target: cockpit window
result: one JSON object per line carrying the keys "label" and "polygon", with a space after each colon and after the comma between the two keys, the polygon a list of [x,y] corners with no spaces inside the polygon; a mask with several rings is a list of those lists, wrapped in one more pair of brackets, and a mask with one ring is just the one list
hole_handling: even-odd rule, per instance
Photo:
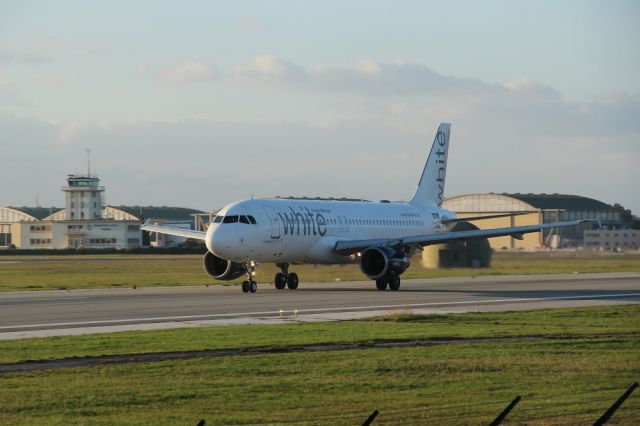
{"label": "cockpit window", "polygon": [[235,215],[223,216],[219,215],[214,218],[213,223],[222,223],[226,224],[233,223],[254,224],[253,225],[257,224],[256,220],[253,216],[249,215]]}
{"label": "cockpit window", "polygon": [[231,215],[229,216],[225,216],[223,220],[223,223],[227,224],[230,223],[237,223],[239,218],[237,215]]}

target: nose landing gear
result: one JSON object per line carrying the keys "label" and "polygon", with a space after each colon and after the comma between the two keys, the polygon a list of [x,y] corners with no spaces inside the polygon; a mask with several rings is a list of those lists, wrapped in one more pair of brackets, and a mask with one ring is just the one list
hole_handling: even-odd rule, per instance
{"label": "nose landing gear", "polygon": [[288,268],[289,264],[284,263],[282,264],[276,264],[276,266],[280,267],[282,271],[276,274],[274,280],[274,284],[277,290],[283,289],[287,287],[292,290],[297,289],[299,281],[297,273],[288,273]]}
{"label": "nose landing gear", "polygon": [[247,263],[247,273],[248,279],[242,282],[242,290],[245,294],[249,292],[254,293],[257,291],[257,283],[253,278],[255,274],[256,264],[252,261]]}

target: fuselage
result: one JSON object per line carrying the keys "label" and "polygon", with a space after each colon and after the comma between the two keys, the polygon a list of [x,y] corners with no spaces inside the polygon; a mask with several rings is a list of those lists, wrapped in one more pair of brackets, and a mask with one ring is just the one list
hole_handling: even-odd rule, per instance
{"label": "fuselage", "polygon": [[455,218],[454,212],[434,206],[402,203],[326,200],[275,199],[252,199],[229,204],[220,210],[208,229],[205,241],[208,249],[218,257],[236,262],[335,264],[355,262],[355,257],[336,254],[334,248],[338,240],[360,240],[394,238],[438,233],[446,230],[440,221],[444,218]]}

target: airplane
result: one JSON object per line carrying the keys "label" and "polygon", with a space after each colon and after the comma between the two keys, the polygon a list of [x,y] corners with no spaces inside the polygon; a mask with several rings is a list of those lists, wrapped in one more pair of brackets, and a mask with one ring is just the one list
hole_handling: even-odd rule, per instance
{"label": "airplane", "polygon": [[284,198],[243,200],[226,205],[215,216],[206,231],[185,230],[147,223],[142,226],[142,230],[204,240],[208,250],[203,259],[204,270],[211,277],[218,280],[233,280],[246,273],[247,278],[241,286],[244,293],[255,293],[258,285],[254,279],[256,266],[262,263],[274,263],[281,271],[276,274],[273,281],[276,289],[297,289],[299,282],[298,274],[289,271],[289,265],[310,264],[325,265],[359,263],[361,272],[375,282],[377,290],[399,290],[401,283],[400,277],[410,265],[409,259],[426,245],[507,236],[522,239],[523,234],[547,229],[576,226],[584,221],[570,221],[536,225],[459,231],[451,231],[455,223],[515,215],[519,213],[508,213],[473,217],[457,218],[455,213],[442,208],[451,127],[450,123],[442,123],[438,128],[420,179],[412,197],[407,202],[372,201],[332,199]]}

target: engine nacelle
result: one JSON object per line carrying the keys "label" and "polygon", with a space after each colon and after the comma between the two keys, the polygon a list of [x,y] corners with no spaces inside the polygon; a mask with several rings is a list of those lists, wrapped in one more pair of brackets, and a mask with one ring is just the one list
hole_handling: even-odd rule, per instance
{"label": "engine nacelle", "polygon": [[367,249],[361,253],[360,264],[361,271],[368,277],[373,280],[386,279],[401,275],[410,265],[409,261],[405,254],[393,248],[387,247],[373,247]]}
{"label": "engine nacelle", "polygon": [[205,272],[211,277],[218,280],[232,280],[239,277],[247,272],[247,267],[243,264],[229,261],[218,257],[209,251],[204,255],[203,264]]}

